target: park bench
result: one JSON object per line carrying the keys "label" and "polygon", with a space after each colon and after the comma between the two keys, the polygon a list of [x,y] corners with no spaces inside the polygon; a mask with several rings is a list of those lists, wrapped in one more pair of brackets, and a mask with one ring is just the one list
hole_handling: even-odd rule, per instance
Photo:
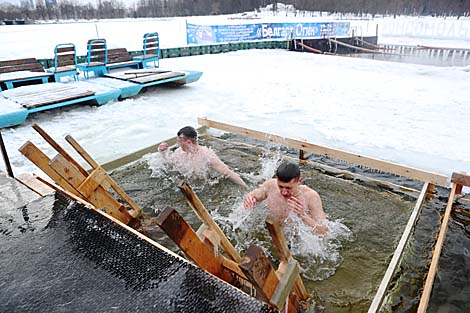
{"label": "park bench", "polygon": [[134,60],[140,60],[142,63],[142,68],[148,68],[147,64],[153,62],[154,67],[159,67],[159,57],[160,53],[159,40],[159,36],[157,32],[148,33],[144,34],[143,39],[143,46],[142,55],[134,57]]}
{"label": "park bench", "polygon": [[85,78],[89,78],[89,72],[93,72],[96,77],[105,75],[107,72],[106,63],[107,65],[107,45],[105,39],[90,39],[87,43],[87,51],[86,62],[77,64],[77,68],[84,73]]}
{"label": "park bench", "polygon": [[39,83],[49,83],[49,78],[52,74],[44,72],[44,69],[37,59],[33,58],[26,58],[24,59],[19,59],[0,61],[0,90],[7,89],[12,89],[16,86],[14,84],[21,85]]}
{"label": "park bench", "polygon": [[73,76],[75,80],[78,80],[78,72],[76,67],[77,63],[77,58],[75,45],[72,43],[57,44],[54,50],[54,67],[45,70],[48,72],[54,74],[55,81],[59,82],[61,77],[68,76]]}
{"label": "park bench", "polygon": [[107,59],[106,68],[109,70],[117,68],[126,67],[133,67],[137,68],[137,69],[141,67],[142,62],[138,60],[134,60],[126,48],[115,48],[107,50]]}

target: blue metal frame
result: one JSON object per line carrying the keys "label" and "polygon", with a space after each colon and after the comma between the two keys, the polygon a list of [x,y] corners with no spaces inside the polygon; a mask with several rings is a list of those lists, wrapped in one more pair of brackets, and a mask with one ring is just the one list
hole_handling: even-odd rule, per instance
{"label": "blue metal frame", "polygon": [[[46,69],[47,72],[55,74],[54,75],[54,77],[56,82],[60,82],[60,78],[66,76],[73,76],[75,81],[78,81],[78,71],[76,67],[77,65],[77,59],[76,48],[74,44],[72,43],[65,43],[63,44],[59,44],[55,46],[54,51],[54,68],[52,69]],[[58,59],[58,49],[64,47],[69,47],[67,46],[72,46],[74,50],[74,68],[73,70],[65,71],[58,72],[57,69],[59,68]]]}
{"label": "blue metal frame", "polygon": [[[142,68],[148,68],[147,63],[149,63],[153,62],[154,67],[158,68],[159,66],[159,59],[160,51],[159,40],[159,36],[157,32],[151,32],[153,33],[148,33],[144,34],[143,39],[143,54],[144,55],[135,57],[132,59],[142,61]],[[149,37],[156,38],[156,56],[154,57],[148,57],[147,46],[147,42],[149,38]]]}
{"label": "blue metal frame", "polygon": [[[87,49],[87,59],[86,63],[78,64],[77,63],[77,67],[83,72],[86,79],[90,78],[88,72],[93,72],[95,76],[103,76],[109,72],[106,67],[107,61],[107,45],[105,39],[93,39],[88,42]],[[98,62],[101,64],[95,65],[90,65],[95,61],[93,60],[94,56],[92,55],[93,49],[93,45],[97,43],[102,43],[104,48],[104,58],[103,62]]]}

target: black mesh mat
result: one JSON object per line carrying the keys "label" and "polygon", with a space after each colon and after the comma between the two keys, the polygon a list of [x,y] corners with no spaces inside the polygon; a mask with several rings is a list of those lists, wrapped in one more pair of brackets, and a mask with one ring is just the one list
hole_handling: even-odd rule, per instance
{"label": "black mesh mat", "polygon": [[[20,209],[22,221],[10,219],[10,227],[22,230],[17,232],[1,233],[0,262],[0,312],[271,312],[266,305],[186,262],[152,245],[96,213],[76,203],[72,203],[56,193],[52,210],[53,214],[46,227],[43,219],[37,218],[44,222],[35,226],[28,214],[28,207]],[[46,213],[52,209],[45,208]]]}

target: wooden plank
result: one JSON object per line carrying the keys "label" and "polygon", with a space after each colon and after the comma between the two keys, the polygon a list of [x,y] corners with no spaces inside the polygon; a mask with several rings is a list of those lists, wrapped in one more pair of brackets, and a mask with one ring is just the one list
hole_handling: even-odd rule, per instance
{"label": "wooden plank", "polygon": [[[97,208],[104,208],[108,214],[112,215],[127,225],[133,218],[129,213],[126,208],[110,195],[102,186],[98,186],[88,197],[84,197]],[[72,186],[76,189],[81,185],[86,178],[76,167],[66,160],[63,156],[59,154],[50,161],[50,166],[63,178]]]}
{"label": "wooden plank", "polygon": [[98,167],[98,168],[92,171],[92,172],[77,188],[78,191],[87,198],[90,196],[93,191],[97,189],[98,185],[99,187],[103,181],[107,178],[107,174],[105,170],[104,170],[100,167]]}
{"label": "wooden plank", "polygon": [[154,82],[171,78],[180,77],[184,77],[186,74],[182,72],[167,72],[169,73],[164,73],[152,75],[147,75],[147,76],[129,79],[129,81],[136,83],[142,84],[152,82]]}
{"label": "wooden plank", "polygon": [[[224,267],[225,268],[234,273],[240,277],[248,281],[248,279],[244,273],[242,271],[239,266],[239,264],[227,258],[222,256],[222,264]],[[249,283],[247,282],[246,282],[247,284]],[[250,284],[249,284],[250,286],[252,285]]]}
{"label": "wooden plank", "polygon": [[57,47],[56,51],[58,54],[68,52],[72,52],[72,54],[75,54],[75,47],[72,45],[68,46]]}
{"label": "wooden plank", "polygon": [[296,281],[299,276],[300,271],[298,263],[295,259],[292,258],[288,261],[285,272],[281,278],[270,300],[273,305],[278,308],[282,308],[284,305]]}
{"label": "wooden plank", "polygon": [[[39,176],[38,175],[37,179],[56,191],[62,194],[79,203],[84,205],[89,208],[94,209],[98,211],[92,204],[86,201],[82,198],[78,196],[75,195],[69,191],[61,188],[61,187],[57,185],[53,182],[51,182]],[[104,214],[106,213],[101,213]]]}
{"label": "wooden plank", "polygon": [[204,244],[199,238],[196,233],[191,227],[179,214],[174,208],[165,208],[157,217],[157,223],[165,232],[196,265],[214,275],[228,282],[232,282],[234,279],[231,273],[224,268],[223,267],[220,259],[213,255],[211,249]]}
{"label": "wooden plank", "polygon": [[35,108],[47,105],[63,102],[71,100],[83,98],[87,97],[92,96],[96,93],[95,92],[89,91],[77,91],[77,92],[73,94],[67,93],[69,94],[62,94],[56,93],[52,95],[47,99],[43,99],[42,101],[37,101],[39,100],[34,101],[22,102],[21,104],[26,108]]}
{"label": "wooden plank", "polygon": [[431,187],[430,183],[424,183],[420,194],[403,233],[399,242],[395,250],[391,260],[389,264],[385,274],[382,280],[371,304],[368,310],[368,313],[374,313],[379,312],[386,292],[393,276],[399,264],[407,243],[411,234],[420,215],[422,205]]}
{"label": "wooden plank", "polygon": [[390,173],[418,180],[445,187],[447,181],[447,177],[443,175],[414,168],[365,156],[344,151],[313,144],[306,141],[297,140],[263,132],[240,127],[211,120],[204,118],[198,118],[198,124],[219,129],[257,139],[271,142],[311,152],[333,158],[349,162]]}
{"label": "wooden plank", "polygon": [[437,271],[438,264],[442,248],[445,238],[448,226],[448,222],[452,208],[456,192],[457,184],[453,183],[449,198],[443,219],[442,220],[440,229],[437,241],[434,249],[430,267],[428,272],[423,291],[421,296],[420,301],[417,312],[420,313],[425,313],[427,309],[434,281],[435,275]]}
{"label": "wooden plank", "polygon": [[27,187],[41,196],[44,196],[54,192],[54,189],[49,186],[36,178],[36,177],[28,173],[23,173],[18,175],[17,176],[16,174],[15,179]]}
{"label": "wooden plank", "polygon": [[231,259],[238,262],[242,259],[236,250],[220,228],[214,221],[211,216],[198,197],[194,192],[190,186],[185,182],[181,182],[178,186],[182,192],[186,199],[188,203],[193,209],[201,220],[213,230],[217,233],[220,238],[221,242],[221,246]]}
{"label": "wooden plank", "polygon": [[51,168],[49,165],[50,159],[39,149],[35,145],[28,140],[25,144],[18,149],[20,153],[21,153],[27,158],[31,161],[47,175],[64,189],[69,191],[76,196],[81,197],[80,193],[71,185]]}
{"label": "wooden plank", "polygon": [[453,183],[465,186],[470,186],[470,175],[462,173],[457,173],[453,172],[451,178],[451,182],[453,182]]}
{"label": "wooden plank", "polygon": [[[106,174],[106,180],[105,178],[106,185],[103,181],[102,186],[107,190],[109,185],[121,198],[123,200],[129,204],[132,209],[129,213],[135,218],[142,216],[142,211],[140,207],[134,202],[132,198],[128,196],[125,192],[110,176]],[[99,165],[86,151],[72,136],[68,135],[65,138],[77,152],[77,153],[81,155],[90,166],[95,169],[99,169]]]}
{"label": "wooden plank", "polygon": [[[267,303],[274,305],[270,301],[279,283],[279,279],[275,271],[272,267],[269,260],[260,247],[253,245],[248,248],[245,256],[242,259],[239,264],[240,268],[255,288],[257,292],[257,298]],[[290,299],[289,298],[288,312],[297,312],[298,304]],[[276,307],[278,309],[282,308]]]}
{"label": "wooden plank", "polygon": [[41,79],[44,77],[49,77],[54,74],[43,72],[36,72],[30,71],[35,68],[28,67],[24,67],[26,68],[19,69],[19,68],[12,71],[4,72],[0,72],[0,82],[14,81],[18,81],[31,79],[38,78],[36,79]]}
{"label": "wooden plank", "polygon": [[67,151],[62,148],[50,135],[37,124],[33,124],[32,128],[37,131],[40,136],[48,143],[60,154],[68,161],[74,165],[82,174],[84,176],[88,176],[88,172],[74,159],[67,152]]}
{"label": "wooden plank", "polygon": [[[282,231],[278,222],[270,215],[266,219],[266,225],[273,241],[275,247],[280,258],[281,262],[288,263],[292,257],[289,249],[284,235]],[[308,296],[308,293],[306,289],[300,276],[295,278],[295,290],[300,300],[307,300]]]}
{"label": "wooden plank", "polygon": [[36,63],[38,62],[37,59],[33,58],[25,58],[23,59],[16,59],[10,60],[0,61],[0,67],[16,65],[25,64]]}

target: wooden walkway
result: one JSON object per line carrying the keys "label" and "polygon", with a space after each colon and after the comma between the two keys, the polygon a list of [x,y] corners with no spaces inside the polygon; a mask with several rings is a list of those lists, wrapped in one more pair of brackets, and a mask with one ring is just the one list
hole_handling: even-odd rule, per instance
{"label": "wooden walkway", "polygon": [[176,72],[167,70],[155,69],[144,69],[140,70],[129,70],[124,72],[108,74],[104,76],[128,81],[135,83],[142,84],[148,84],[153,82],[157,82],[168,79],[172,78],[183,77],[186,75],[184,72]]}
{"label": "wooden walkway", "polygon": [[20,104],[25,108],[29,109],[43,106],[91,96],[95,95],[95,92],[73,84],[51,83],[40,85],[28,86],[28,88],[17,88],[5,91],[1,95],[5,98],[9,99]]}

